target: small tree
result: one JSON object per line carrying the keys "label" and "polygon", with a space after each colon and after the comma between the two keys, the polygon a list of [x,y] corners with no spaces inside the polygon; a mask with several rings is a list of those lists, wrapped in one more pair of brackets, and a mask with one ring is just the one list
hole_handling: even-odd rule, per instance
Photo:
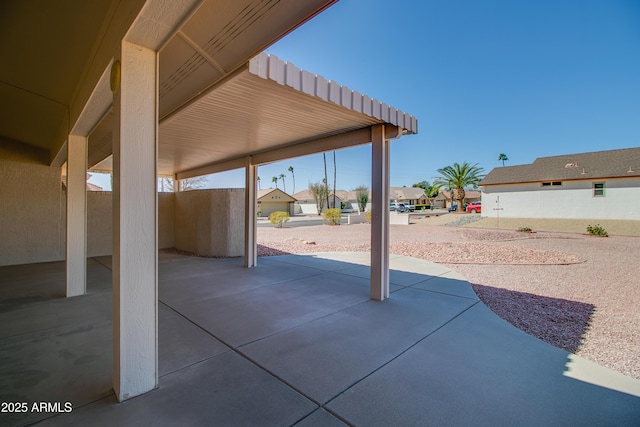
{"label": "small tree", "polygon": [[324,221],[329,224],[334,225],[339,225],[341,220],[341,210],[337,208],[331,208],[324,211]]}
{"label": "small tree", "polygon": [[312,193],[316,204],[318,216],[319,214],[320,216],[324,207],[325,199],[328,193],[326,187],[323,183],[309,183],[309,189]]}
{"label": "small tree", "polygon": [[369,200],[369,190],[367,186],[361,185],[357,187],[356,187],[354,191],[356,192],[356,197],[359,209],[360,212],[364,212],[366,210],[366,206]]}
{"label": "small tree", "polygon": [[282,228],[285,223],[289,221],[290,217],[288,212],[280,211],[274,211],[276,212],[272,212],[269,216],[269,220],[271,224],[276,224],[277,228]]}
{"label": "small tree", "polygon": [[498,159],[500,161],[502,161],[502,165],[504,168],[504,162],[509,160],[506,154],[502,153],[500,153]]}

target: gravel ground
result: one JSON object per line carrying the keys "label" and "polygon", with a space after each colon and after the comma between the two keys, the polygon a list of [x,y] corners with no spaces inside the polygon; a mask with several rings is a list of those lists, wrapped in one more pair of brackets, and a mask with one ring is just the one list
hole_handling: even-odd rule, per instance
{"label": "gravel ground", "polygon": [[[390,226],[391,252],[441,263],[461,273],[467,278],[482,301],[498,315],[522,330],[553,345],[640,380],[640,288],[638,258],[640,238],[623,236],[601,238],[575,233],[522,233],[515,231],[434,225],[452,221],[445,216],[419,219],[409,226]],[[258,255],[265,256],[286,253],[303,253],[337,251],[369,251],[370,228],[368,224],[334,226],[314,226],[294,228],[258,228]]]}

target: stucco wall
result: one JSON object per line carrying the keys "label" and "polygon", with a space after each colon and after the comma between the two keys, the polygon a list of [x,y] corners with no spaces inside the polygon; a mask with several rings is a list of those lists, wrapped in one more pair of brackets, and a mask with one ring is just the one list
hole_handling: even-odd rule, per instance
{"label": "stucco wall", "polygon": [[64,258],[65,246],[65,218],[66,204],[61,182],[61,168],[48,166],[49,156],[48,151],[0,138],[0,265],[8,265],[38,262],[56,261]]}
{"label": "stucco wall", "polygon": [[[111,255],[112,253],[112,192],[87,192],[87,253],[89,257]],[[160,249],[174,247],[174,193],[158,193],[158,245]]]}
{"label": "stucco wall", "polygon": [[175,193],[175,248],[205,256],[242,256],[244,252],[243,244],[244,240],[244,189],[224,189],[220,190],[198,190]]}
{"label": "stucco wall", "polygon": [[[500,217],[511,218],[547,218],[640,220],[640,178],[621,178],[617,179],[574,181],[563,181],[562,185],[542,187],[540,183],[484,186],[482,194],[482,201],[483,207],[482,216],[496,217],[499,211]],[[605,182],[605,197],[593,197],[593,186],[594,182]],[[496,210],[498,197],[500,210]]]}

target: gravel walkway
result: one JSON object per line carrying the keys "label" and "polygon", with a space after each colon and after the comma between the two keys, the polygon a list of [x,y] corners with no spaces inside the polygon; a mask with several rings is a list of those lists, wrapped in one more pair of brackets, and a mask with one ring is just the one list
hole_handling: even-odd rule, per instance
{"label": "gravel walkway", "polygon": [[[536,233],[431,225],[426,221],[408,226],[391,226],[391,252],[441,263],[461,273],[469,280],[480,299],[498,315],[522,330],[553,345],[640,380],[640,286],[638,260],[640,238],[618,236],[599,238],[578,234]],[[258,255],[263,256],[296,253],[339,251],[369,251],[370,226],[366,224],[334,226],[315,226],[292,228],[258,228]]]}

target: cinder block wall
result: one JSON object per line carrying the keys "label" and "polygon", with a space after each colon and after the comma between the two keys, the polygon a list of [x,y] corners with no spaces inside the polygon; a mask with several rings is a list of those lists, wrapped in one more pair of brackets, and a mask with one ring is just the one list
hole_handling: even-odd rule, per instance
{"label": "cinder block wall", "polygon": [[65,257],[66,209],[66,200],[61,181],[61,168],[48,166],[49,158],[49,151],[6,139],[0,139],[0,265],[10,265],[61,260]]}
{"label": "cinder block wall", "polygon": [[175,193],[175,225],[174,232],[175,248],[200,255],[226,257],[243,255],[244,229],[244,189],[222,189],[218,190],[198,190]]}

